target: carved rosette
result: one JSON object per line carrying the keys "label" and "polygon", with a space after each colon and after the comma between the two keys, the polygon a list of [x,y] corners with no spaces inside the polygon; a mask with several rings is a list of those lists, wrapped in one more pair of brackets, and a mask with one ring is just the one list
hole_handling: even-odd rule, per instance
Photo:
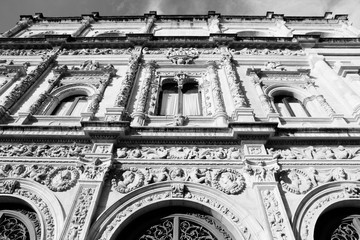
{"label": "carved rosette", "polygon": [[282,171],[280,174],[280,182],[283,188],[292,193],[297,194],[304,194],[308,192],[308,191],[312,189],[313,185],[309,176],[304,172],[298,169],[291,169],[287,171]]}
{"label": "carved rosette", "polygon": [[141,83],[141,85],[138,93],[137,100],[135,104],[135,107],[134,112],[140,113],[144,113],[145,112],[146,102],[148,98],[150,87],[150,85],[154,76],[155,66],[156,65],[155,61],[145,62],[143,73],[144,73],[144,77]]}
{"label": "carved rosette", "polygon": [[140,59],[140,55],[136,54],[132,54],[129,60],[128,68],[124,79],[122,84],[118,95],[117,96],[115,104],[116,107],[126,107],[133,84],[135,79],[138,66]]}
{"label": "carved rosette", "polygon": [[136,168],[125,168],[116,171],[111,181],[113,188],[117,191],[121,193],[127,193],[140,187],[144,185],[145,176],[144,175],[141,171]]}
{"label": "carved rosette", "polygon": [[209,79],[211,86],[213,101],[214,99],[215,114],[219,114],[220,113],[225,114],[225,107],[224,102],[222,97],[223,95],[221,90],[220,83],[218,76],[215,62],[210,62],[208,67],[207,67]]}
{"label": "carved rosette", "polygon": [[246,101],[244,93],[242,92],[240,82],[236,75],[232,61],[232,56],[229,54],[224,54],[222,60],[223,65],[224,69],[227,79],[228,84],[230,88],[231,93],[234,100],[235,106],[237,108],[248,107]]}
{"label": "carved rosette", "polygon": [[67,167],[63,166],[65,167],[61,167],[53,169],[49,174],[46,180],[46,184],[50,190],[51,189],[52,191],[63,192],[61,191],[66,191],[75,186],[80,176],[80,175],[77,169],[73,167]]}
{"label": "carved rosette", "polygon": [[88,215],[89,209],[91,205],[93,198],[94,198],[95,188],[82,188],[77,200],[74,212],[73,212],[70,225],[68,229],[68,232],[65,239],[70,240],[79,239],[79,237],[83,229],[86,219]]}
{"label": "carved rosette", "polygon": [[212,182],[213,186],[217,189],[227,194],[237,194],[244,190],[245,186],[245,180],[242,174],[241,175],[238,171],[231,169],[220,169],[214,174]]}

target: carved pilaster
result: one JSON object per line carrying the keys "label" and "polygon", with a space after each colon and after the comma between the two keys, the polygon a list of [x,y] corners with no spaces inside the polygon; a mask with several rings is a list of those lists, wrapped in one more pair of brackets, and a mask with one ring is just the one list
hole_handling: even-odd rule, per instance
{"label": "carved pilaster", "polygon": [[128,101],[131,90],[133,86],[136,75],[138,69],[139,61],[141,56],[138,54],[132,54],[129,60],[128,68],[120,90],[115,102],[115,107],[120,107],[125,108]]}
{"label": "carved pilaster", "polygon": [[218,16],[212,16],[212,17],[208,19],[208,24],[210,33],[221,33],[220,25],[220,21]]}
{"label": "carved pilaster", "polygon": [[258,187],[259,194],[263,205],[264,215],[267,222],[266,227],[270,239],[279,240],[287,239],[285,240],[294,240],[295,238],[292,231],[291,226],[282,201],[279,190],[278,191],[277,185],[262,185]]}
{"label": "carved pilaster", "polygon": [[38,113],[39,114],[43,114],[44,112],[45,102],[50,102],[51,97],[50,93],[53,89],[59,82],[62,77],[66,74],[68,69],[66,65],[62,66],[64,67],[59,68],[54,71],[54,76],[52,79],[48,80],[49,84],[47,89],[42,93],[40,95],[36,102],[32,105],[30,107],[28,111],[30,114],[34,115]]}
{"label": "carved pilaster", "polygon": [[232,56],[229,54],[224,54],[222,60],[223,66],[227,79],[228,84],[234,101],[235,107],[236,108],[248,107],[247,102],[246,104],[245,94],[242,92],[240,82],[236,75],[232,61]]}
{"label": "carved pilaster", "polygon": [[275,113],[275,109],[274,109],[268,96],[264,93],[262,88],[261,86],[261,82],[259,78],[255,72],[251,72],[250,74],[251,80],[255,87],[257,93],[261,102],[261,105],[266,115],[267,114]]}
{"label": "carved pilaster", "polygon": [[155,20],[155,16],[149,16],[147,19],[146,24],[142,29],[142,33],[151,33],[151,30],[153,26],[156,19]]}
{"label": "carved pilaster", "polygon": [[332,107],[331,107],[323,96],[324,95],[318,95],[316,98],[316,99],[326,112],[329,116],[331,116],[336,113]]}
{"label": "carved pilaster", "polygon": [[96,209],[98,200],[100,196],[103,186],[104,179],[109,168],[109,166],[105,166],[101,161],[98,166],[95,161],[93,164],[84,166],[81,176],[80,175],[81,180],[79,181],[80,185],[78,189],[77,193],[74,197],[75,201],[66,220],[64,230],[62,234],[62,239],[69,240],[77,239],[78,240],[83,240],[88,239],[87,236],[91,221]]}
{"label": "carved pilaster", "polygon": [[207,72],[211,86],[213,101],[215,109],[215,118],[217,119],[218,123],[222,125],[226,125],[227,120],[227,115],[225,111],[225,107],[224,102],[222,97],[223,95],[221,89],[220,82],[218,76],[215,62],[209,62],[209,66],[207,68]]}
{"label": "carved pilaster", "polygon": [[149,106],[148,110],[148,114],[150,115],[154,115],[155,113],[156,105],[158,97],[159,85],[160,78],[161,77],[157,76],[155,77],[154,77],[151,83],[150,92]]}
{"label": "carved pilaster", "polygon": [[[59,51],[57,51],[51,55],[46,55],[48,56],[44,57],[44,61],[39,64],[36,69],[35,69],[30,73],[18,84],[14,87],[10,93],[6,96],[5,97],[0,106],[7,111],[23,96],[25,95],[25,94],[32,86],[48,69],[50,67],[53,65]],[[0,113],[0,118],[2,118],[6,116]]]}
{"label": "carved pilaster", "polygon": [[6,38],[14,36],[16,34],[22,30],[28,27],[32,24],[32,20],[30,19],[25,19],[20,21],[15,25],[15,26],[1,35],[1,37]]}
{"label": "carved pilaster", "polygon": [[146,104],[148,98],[150,87],[150,85],[154,76],[155,66],[155,61],[149,61],[151,62],[146,62],[144,65],[143,72],[144,76],[141,82],[140,88],[137,94],[137,98],[135,103],[135,107],[133,115],[134,118],[133,123],[135,125],[143,125],[143,123],[145,116],[144,116]]}
{"label": "carved pilaster", "polygon": [[92,18],[88,18],[90,19],[86,19],[82,20],[82,24],[81,25],[72,35],[72,37],[76,37],[80,36],[83,31],[90,26],[93,20]]}

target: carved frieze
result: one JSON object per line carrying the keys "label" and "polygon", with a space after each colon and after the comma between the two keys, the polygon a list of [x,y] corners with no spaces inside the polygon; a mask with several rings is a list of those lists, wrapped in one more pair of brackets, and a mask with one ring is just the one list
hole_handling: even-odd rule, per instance
{"label": "carved frieze", "polygon": [[133,50],[132,48],[123,49],[109,48],[88,48],[86,49],[65,49],[61,50],[60,55],[114,55],[127,54],[131,54]]}
{"label": "carved frieze", "polygon": [[225,148],[221,147],[214,148],[204,147],[143,147],[133,148],[123,147],[116,150],[117,158],[123,158],[132,159],[130,158],[139,159],[201,159],[241,159],[241,149],[234,147]]}
{"label": "carved frieze", "polygon": [[245,179],[241,173],[232,169],[220,169],[216,170],[206,169],[200,169],[195,167],[190,169],[186,169],[178,167],[172,168],[163,167],[161,168],[147,168],[143,169],[131,168],[126,168],[117,170],[113,173],[111,182],[114,189],[121,193],[127,193],[144,185],[160,182],[169,181],[187,181],[207,185],[215,188],[227,194],[238,194],[245,189]]}
{"label": "carved frieze", "polygon": [[40,56],[45,55],[51,52],[53,50],[45,49],[0,49],[0,55],[9,56]]}
{"label": "carved frieze", "polygon": [[239,55],[276,55],[295,56],[304,56],[307,54],[301,49],[297,50],[283,49],[270,49],[264,48],[266,49],[252,48],[244,48],[239,50],[231,49],[232,54]]}
{"label": "carved frieze", "polygon": [[22,144],[15,145],[11,144],[4,144],[0,146],[0,156],[5,157],[53,157],[57,158],[62,157],[83,157],[86,153],[90,153],[91,149],[90,145],[80,145],[75,143],[71,145],[56,145],[42,144],[43,145],[32,144],[28,145]]}
{"label": "carved frieze", "polygon": [[360,148],[349,147],[345,147],[341,145],[337,147],[332,147],[322,146],[318,147],[310,146],[305,148],[297,147],[299,148],[277,149],[271,149],[273,148],[268,149],[269,154],[273,154],[273,158],[280,159],[288,160],[301,159],[327,160],[336,159],[352,159],[356,160],[360,159]]}

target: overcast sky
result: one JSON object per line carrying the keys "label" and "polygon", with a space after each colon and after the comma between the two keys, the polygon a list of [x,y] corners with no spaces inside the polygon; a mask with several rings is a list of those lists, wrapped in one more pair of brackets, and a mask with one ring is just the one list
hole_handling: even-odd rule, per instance
{"label": "overcast sky", "polygon": [[0,32],[4,32],[12,27],[19,19],[19,15],[33,15],[34,13],[41,12],[46,16],[78,16],[96,11],[104,16],[125,15],[142,15],[151,11],[156,11],[160,14],[206,14],[210,9],[225,15],[264,15],[268,11],[274,11],[275,13],[295,16],[296,15],[310,15],[323,16],[326,11],[330,11],[336,14],[349,14],[349,18],[353,22],[355,26],[360,27],[360,0],[0,0]]}

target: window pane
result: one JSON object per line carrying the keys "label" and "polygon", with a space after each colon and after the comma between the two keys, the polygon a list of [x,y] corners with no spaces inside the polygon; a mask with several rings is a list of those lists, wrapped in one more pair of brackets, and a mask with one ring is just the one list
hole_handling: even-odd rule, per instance
{"label": "window pane", "polygon": [[52,114],[53,115],[57,115],[62,116],[66,115],[67,112],[70,108],[72,104],[72,102],[67,101],[64,101],[60,102]]}
{"label": "window pane", "polygon": [[160,115],[177,115],[178,113],[178,95],[179,94],[167,91],[165,91],[163,92],[161,107]]}
{"label": "window pane", "polygon": [[183,114],[184,116],[191,115],[201,115],[201,111],[200,106],[199,99],[197,91],[194,92],[188,91],[187,92],[183,94]]}
{"label": "window pane", "polygon": [[86,110],[87,104],[87,100],[86,98],[82,98],[80,99],[79,99],[75,105],[74,107],[73,105],[73,109],[69,115],[74,116],[80,116],[82,112],[84,112]]}
{"label": "window pane", "polygon": [[282,116],[285,117],[291,117],[291,116],[288,110],[287,109],[285,104],[281,102],[276,102],[274,103],[278,113]]}
{"label": "window pane", "polygon": [[308,117],[307,113],[305,111],[303,106],[300,102],[296,100],[297,101],[293,101],[289,102],[289,105],[294,113],[296,117]]}

